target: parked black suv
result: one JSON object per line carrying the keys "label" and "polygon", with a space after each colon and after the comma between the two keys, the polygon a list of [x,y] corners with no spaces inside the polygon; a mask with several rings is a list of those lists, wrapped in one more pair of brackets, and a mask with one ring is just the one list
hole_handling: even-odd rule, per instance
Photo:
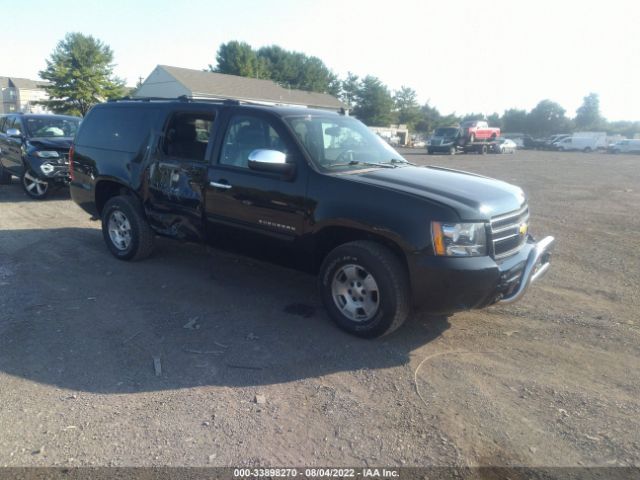
{"label": "parked black suv", "polygon": [[112,101],[93,108],[83,121],[71,149],[71,198],[90,214],[101,217],[104,240],[113,255],[122,260],[140,259],[150,254],[156,234],[182,239],[214,241],[228,239],[232,246],[244,242],[264,252],[279,251],[281,259],[318,273],[320,294],[328,312],[340,327],[356,335],[372,337],[388,333],[401,325],[413,307],[445,314],[519,299],[530,284],[548,270],[552,236],[536,243],[528,233],[529,210],[522,189],[500,181],[444,168],[413,166],[356,119],[326,111],[241,104],[237,102],[171,101]]}
{"label": "parked black suv", "polygon": [[35,199],[44,199],[54,186],[61,186],[68,183],[68,152],[73,138],[80,122],[80,117],[57,115],[11,114],[0,117],[0,184],[10,184],[12,174],[19,177],[26,194]]}

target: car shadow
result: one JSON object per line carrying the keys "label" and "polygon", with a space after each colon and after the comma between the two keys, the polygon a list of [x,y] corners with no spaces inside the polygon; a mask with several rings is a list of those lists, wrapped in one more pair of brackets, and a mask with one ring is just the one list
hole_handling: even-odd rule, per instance
{"label": "car shadow", "polygon": [[159,239],[154,256],[142,262],[119,262],[108,253],[98,229],[62,228],[52,230],[0,230],[0,371],[10,375],[71,390],[107,393],[126,393],[163,390],[211,385],[226,386],[266,385],[318,377],[336,372],[390,368],[408,363],[412,351],[439,337],[449,326],[447,317],[414,315],[400,330],[382,339],[363,340],[342,332],[332,323],[319,302],[313,276],[206,246]]}
{"label": "car shadow", "polygon": [[12,177],[11,184],[5,185],[0,185],[0,203],[11,202],[11,203],[22,202],[41,202],[63,200],[70,200],[70,195],[69,190],[66,186],[54,187],[44,199],[38,200],[30,198],[24,191],[17,177]]}

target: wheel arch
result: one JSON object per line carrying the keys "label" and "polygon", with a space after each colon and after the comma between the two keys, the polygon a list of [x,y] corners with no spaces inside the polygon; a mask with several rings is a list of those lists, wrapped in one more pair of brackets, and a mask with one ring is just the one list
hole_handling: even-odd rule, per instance
{"label": "wheel arch", "polygon": [[98,214],[101,215],[104,207],[110,198],[120,195],[128,195],[138,197],[130,187],[119,181],[109,178],[105,178],[97,181],[94,188],[95,190],[95,203]]}
{"label": "wheel arch", "polygon": [[317,273],[323,261],[330,252],[339,246],[351,242],[364,240],[374,242],[386,247],[398,258],[408,273],[408,263],[406,254],[402,247],[391,238],[354,227],[348,226],[326,226],[315,234],[313,257],[313,271]]}

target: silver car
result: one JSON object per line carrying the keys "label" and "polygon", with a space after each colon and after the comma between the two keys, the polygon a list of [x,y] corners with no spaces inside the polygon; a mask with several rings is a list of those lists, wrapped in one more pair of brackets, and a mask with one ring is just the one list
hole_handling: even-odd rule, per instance
{"label": "silver car", "polygon": [[615,154],[620,153],[640,153],[640,139],[627,139],[616,142],[608,147],[608,151]]}
{"label": "silver car", "polygon": [[517,144],[513,140],[505,138],[499,138],[495,147],[496,153],[503,153],[501,154],[508,153],[513,154],[517,148]]}

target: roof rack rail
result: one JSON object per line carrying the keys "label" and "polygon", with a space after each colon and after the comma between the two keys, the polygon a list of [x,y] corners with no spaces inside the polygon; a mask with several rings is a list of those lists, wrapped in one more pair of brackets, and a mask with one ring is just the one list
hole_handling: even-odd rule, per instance
{"label": "roof rack rail", "polygon": [[157,97],[136,97],[124,96],[124,97],[108,99],[107,102],[109,103],[113,102],[126,101],[139,101],[143,102],[156,101],[168,101],[175,100],[175,98]]}
{"label": "roof rack rail", "polygon": [[[253,103],[231,98],[217,99],[198,97],[191,97],[184,95],[176,97],[132,97],[128,96],[110,99],[106,102],[134,101],[141,102],[164,101],[168,102],[177,100],[183,102],[206,102],[218,104],[239,105],[242,103]],[[261,103],[257,103],[255,104],[265,105]]]}
{"label": "roof rack rail", "polygon": [[289,107],[310,108],[306,105],[298,104],[279,103],[271,101],[248,100],[233,98],[209,98],[205,97],[181,95],[181,96],[171,98],[167,97],[133,97],[127,96],[115,99],[109,99],[108,102],[130,101],[143,102],[163,101],[168,102],[172,101],[189,102],[205,102],[214,104],[233,105],[250,105],[266,107]]}

